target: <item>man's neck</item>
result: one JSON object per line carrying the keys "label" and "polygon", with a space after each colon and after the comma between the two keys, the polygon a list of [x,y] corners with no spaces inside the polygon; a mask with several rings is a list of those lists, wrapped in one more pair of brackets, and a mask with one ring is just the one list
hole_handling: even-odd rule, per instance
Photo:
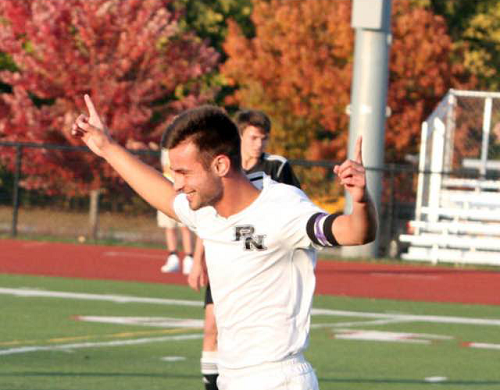
{"label": "man's neck", "polygon": [[258,162],[260,158],[260,156],[258,157],[246,156],[242,156],[242,168],[246,171],[247,171],[253,168]]}
{"label": "man's neck", "polygon": [[247,208],[256,200],[260,193],[260,192],[247,178],[245,174],[242,172],[235,173],[223,178],[224,182],[224,192],[221,200],[214,206],[218,214],[223,217],[227,218],[240,212]]}

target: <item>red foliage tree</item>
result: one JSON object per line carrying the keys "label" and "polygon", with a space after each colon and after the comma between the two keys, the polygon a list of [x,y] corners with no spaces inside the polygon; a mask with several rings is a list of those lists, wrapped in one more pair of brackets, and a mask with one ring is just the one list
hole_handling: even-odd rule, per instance
{"label": "red foliage tree", "polygon": [[[0,140],[73,145],[80,144],[70,136],[71,125],[77,115],[85,110],[83,94],[90,94],[117,141],[123,144],[138,142],[142,145],[158,140],[166,122],[179,111],[199,104],[211,99],[214,91],[204,84],[204,76],[216,69],[219,57],[216,51],[191,33],[183,30],[178,23],[181,15],[173,6],[173,0],[9,0],[0,2],[0,50],[10,55],[17,66],[17,71],[0,71],[0,80],[12,87],[12,93],[0,94]],[[80,192],[101,187],[106,179],[114,177],[108,166],[88,153],[67,153],[26,148],[23,162],[24,184],[31,188],[43,188],[49,192]],[[7,165],[12,165],[12,156],[3,149],[2,158]]]}
{"label": "red foliage tree", "polygon": [[[252,17],[256,31],[253,38],[244,37],[235,23],[231,24],[224,48],[229,57],[220,70],[237,89],[230,102],[245,106],[258,107],[269,112],[273,119],[272,150],[292,156],[318,159],[341,160],[345,158],[349,118],[345,112],[349,102],[353,60],[354,36],[350,23],[352,2],[348,1],[288,1],[273,0],[269,1],[255,1]],[[391,51],[388,102],[393,112],[387,123],[386,139],[387,161],[401,160],[406,153],[416,153],[421,123],[450,86],[458,88],[471,84],[465,84],[466,77],[462,66],[452,61],[458,54],[454,50],[443,20],[415,2],[399,1],[393,3],[392,29],[393,41]]]}

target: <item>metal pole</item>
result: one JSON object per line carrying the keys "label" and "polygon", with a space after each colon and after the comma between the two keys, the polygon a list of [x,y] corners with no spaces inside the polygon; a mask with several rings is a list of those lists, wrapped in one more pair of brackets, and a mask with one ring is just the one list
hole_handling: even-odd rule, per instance
{"label": "metal pole", "polygon": [[[359,135],[363,135],[363,161],[367,171],[367,185],[380,215],[381,192],[383,175],[384,157],[385,122],[388,111],[386,107],[388,83],[388,60],[391,37],[390,30],[391,0],[353,0],[352,25],[355,30],[355,44],[353,80],[351,90],[351,112],[349,132],[349,144],[348,157],[353,158],[355,141]],[[379,237],[374,242],[363,246],[342,248],[342,255],[346,257],[379,257]],[[345,213],[351,213],[352,203],[350,196],[346,193],[346,200]]]}
{"label": "metal pole", "polygon": [[19,211],[19,184],[21,172],[22,154],[22,146],[18,145],[16,147],[16,158],[14,178],[13,191],[13,211],[11,231],[11,236],[16,237],[17,235],[18,209]]}
{"label": "metal pole", "polygon": [[490,131],[491,127],[492,107],[492,99],[493,98],[489,97],[485,99],[483,118],[482,144],[481,153],[481,158],[480,173],[483,179],[486,177],[487,169],[488,152],[489,144]]}

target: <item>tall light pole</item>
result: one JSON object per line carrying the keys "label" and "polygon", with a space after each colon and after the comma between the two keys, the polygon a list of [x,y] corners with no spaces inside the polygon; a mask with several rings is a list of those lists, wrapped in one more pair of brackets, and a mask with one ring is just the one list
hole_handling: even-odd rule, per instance
{"label": "tall light pole", "polygon": [[[367,185],[378,210],[380,210],[380,203],[383,173],[379,169],[384,167],[384,149],[387,93],[388,85],[388,62],[391,39],[390,27],[391,7],[391,0],[353,0],[352,18],[351,24],[355,31],[354,69],[351,92],[349,139],[348,157],[353,159],[355,142],[358,135],[363,135],[363,160],[365,167],[373,169],[367,172]],[[359,247],[342,247],[342,255],[346,257],[377,257],[379,250],[379,241],[378,236],[375,242]],[[350,214],[352,206],[350,198],[346,193],[346,201],[345,212]]]}

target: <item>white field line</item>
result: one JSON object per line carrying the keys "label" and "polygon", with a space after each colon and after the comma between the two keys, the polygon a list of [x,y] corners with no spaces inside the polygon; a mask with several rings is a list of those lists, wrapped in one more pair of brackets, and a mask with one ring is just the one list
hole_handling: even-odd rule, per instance
{"label": "white field line", "polygon": [[500,319],[492,319],[470,318],[462,317],[440,316],[419,315],[397,314],[372,313],[366,312],[356,312],[335,310],[323,309],[312,309],[312,314],[315,315],[349,317],[370,318],[377,319],[398,320],[408,322],[444,323],[451,324],[477,325],[494,326],[500,326]]}
{"label": "white field line", "polygon": [[393,332],[370,330],[362,330],[340,329],[335,331],[334,336],[335,339],[353,340],[359,340],[387,342],[409,343],[424,344],[430,344],[436,341],[449,340],[453,340],[453,337],[449,336],[438,335],[419,333]]}
{"label": "white field line", "polygon": [[371,272],[370,274],[371,276],[380,277],[387,277],[394,278],[394,277],[410,279],[421,280],[437,280],[442,278],[440,276],[432,275],[425,275],[406,273],[395,274],[393,273],[375,272]]}
{"label": "white field line", "polygon": [[[106,301],[120,303],[139,303],[203,307],[202,301],[168,299],[162,298],[149,298],[128,296],[101,294],[74,293],[68,292],[47,291],[34,289],[20,288],[0,288],[0,294],[11,295],[23,297],[44,297],[70,299],[93,300]],[[316,309],[312,308],[311,315],[342,317],[364,318],[378,320],[437,323],[473,325],[496,326],[500,326],[500,319],[489,319],[443,316],[415,315],[406,314],[362,312],[323,309]]]}
{"label": "white field line", "polygon": [[108,251],[102,253],[103,256],[114,257],[132,257],[136,258],[139,257],[157,259],[164,259],[167,257],[163,254],[159,254],[161,253],[156,254],[144,253],[128,252]]}
{"label": "white field line", "polygon": [[405,322],[413,322],[409,321],[395,318],[397,319],[381,319],[365,321],[340,322],[332,323],[327,323],[311,324],[311,328],[315,329],[316,328],[327,328],[350,327],[354,326],[377,325],[382,325],[397,324]]}
{"label": "white field line", "polygon": [[89,300],[106,301],[118,303],[142,303],[153,304],[170,305],[203,307],[203,302],[190,300],[182,300],[159,298],[149,298],[129,296],[102,294],[75,293],[67,292],[47,291],[34,289],[18,288],[0,288],[0,294],[11,295],[23,297],[37,297],[60,298],[66,299]]}
{"label": "white field line", "polygon": [[198,339],[204,338],[202,334],[192,334],[190,335],[166,336],[158,337],[144,338],[129,340],[125,340],[105,342],[91,342],[81,343],[65,344],[54,346],[30,346],[6,349],[4,350],[0,350],[0,356],[43,351],[63,351],[67,352],[76,349],[123,346],[137,345],[169,341],[178,341]]}
{"label": "white field line", "polygon": [[500,344],[482,343],[474,342],[470,342],[472,343],[466,343],[466,346],[472,348],[489,349],[493,349],[500,350]]}
{"label": "white field line", "polygon": [[74,319],[78,321],[104,323],[114,324],[133,325],[155,327],[166,328],[199,329],[203,329],[205,320],[162,317],[128,317],[106,316],[76,316]]}

